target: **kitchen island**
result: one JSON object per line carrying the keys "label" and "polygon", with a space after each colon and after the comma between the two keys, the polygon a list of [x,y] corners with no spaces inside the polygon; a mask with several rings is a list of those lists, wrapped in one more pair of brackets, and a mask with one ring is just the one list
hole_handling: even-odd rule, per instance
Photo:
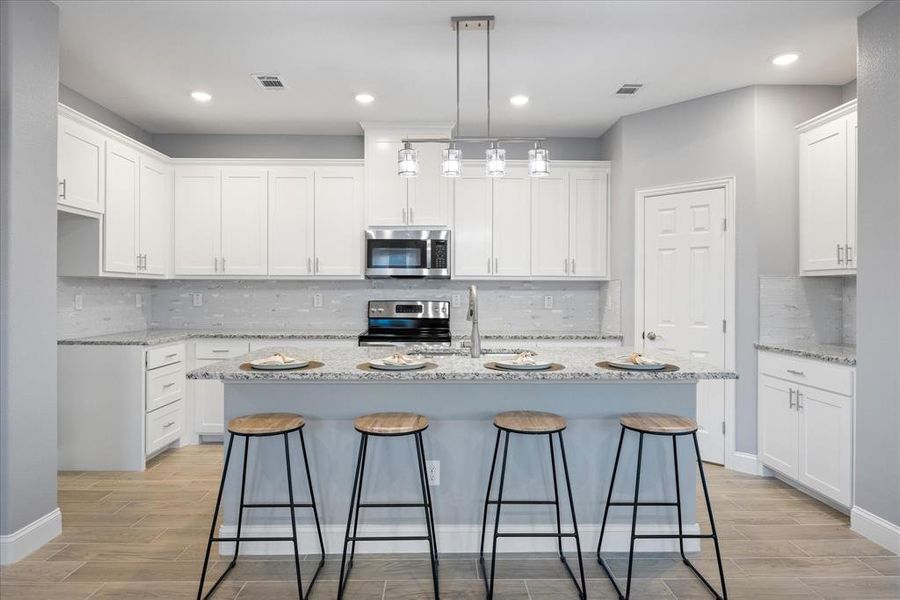
{"label": "kitchen island", "polygon": [[[436,368],[407,372],[362,371],[358,365],[390,353],[384,348],[310,348],[299,357],[325,363],[316,369],[279,372],[246,370],[241,364],[279,351],[296,357],[298,349],[273,346],[233,360],[219,362],[188,373],[188,378],[220,380],[225,384],[225,419],[258,412],[296,412],[305,416],[307,449],[328,553],[340,552],[360,435],[353,429],[353,418],[370,412],[407,411],[424,414],[431,423],[424,435],[427,460],[440,462],[440,483],[432,487],[439,546],[441,553],[477,552],[484,495],[496,433],[491,420],[496,413],[511,410],[540,410],[558,413],[568,419],[566,446],[583,548],[595,547],[619,435],[618,416],[626,412],[662,412],[695,417],[697,381],[705,379],[734,379],[736,374],[687,359],[670,357],[680,370],[669,372],[632,372],[597,367],[595,363],[629,352],[620,348],[555,347],[541,349],[541,357],[566,366],[563,370],[536,372],[497,372],[483,366],[498,356],[430,356]],[[376,439],[369,446],[364,497],[371,502],[415,500],[418,488],[412,438]],[[511,498],[545,499],[553,494],[547,439],[543,437],[511,436],[505,495]],[[276,440],[257,439],[250,446],[247,502],[283,501],[286,497],[283,448]],[[641,498],[674,499],[671,444],[668,438],[645,440]],[[404,535],[422,530],[420,511],[384,508],[363,513],[361,529],[371,536],[386,532]],[[502,524],[519,530],[548,531],[556,528],[551,507],[512,506],[504,508]],[[244,517],[246,535],[280,536],[291,530],[285,510],[259,509]],[[679,454],[686,532],[696,531],[694,458],[687,446]],[[614,551],[627,549],[631,510],[612,510],[604,547]],[[224,491],[222,536],[234,534],[240,474],[233,470]],[[617,483],[620,499],[633,492],[636,438],[627,437]],[[640,521],[647,529],[677,531],[673,509],[641,508]],[[376,542],[360,545],[359,552],[424,552],[423,543]],[[552,549],[554,541],[510,538],[502,541],[500,551],[536,551]],[[275,543],[242,543],[242,553],[287,554],[290,546]],[[300,512],[301,551],[314,552],[312,517]],[[647,541],[637,546],[638,552],[673,549],[669,541]],[[295,491],[304,498],[303,473],[294,473]],[[232,466],[242,461],[242,445],[234,445]],[[292,438],[292,449],[299,460],[299,439]],[[295,470],[302,461],[292,460]]]}

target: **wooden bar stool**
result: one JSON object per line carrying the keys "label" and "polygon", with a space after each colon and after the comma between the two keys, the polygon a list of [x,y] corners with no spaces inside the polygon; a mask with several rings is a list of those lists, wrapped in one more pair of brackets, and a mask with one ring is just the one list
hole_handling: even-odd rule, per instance
{"label": "wooden bar stool", "polygon": [[[620,599],[626,600],[630,597],[635,540],[640,539],[678,539],[682,560],[718,600],[727,599],[723,567],[712,509],[696,434],[698,427],[693,419],[681,416],[655,413],[630,413],[620,416],[621,432],[609,489],[597,550],[597,559],[609,578]],[[672,436],[676,495],[676,502],[640,502],[639,495],[643,444],[645,435]],[[711,534],[685,534],[683,530],[678,461],[677,437],[689,435],[692,439],[711,527]],[[624,596],[602,556],[601,549],[610,506],[632,506],[632,522],[626,589]],[[639,434],[636,477],[633,502],[611,502],[613,490],[626,429]],[[713,539],[722,591],[721,596],[687,558],[684,551],[684,539]],[[678,534],[636,534],[638,506],[676,506],[678,522]]]}
{"label": "wooden bar stool", "polygon": [[[559,557],[572,579],[580,598],[584,599],[586,595],[585,578],[575,510],[562,432],[568,425],[563,417],[551,413],[531,411],[511,411],[496,415],[493,422],[497,430],[497,434],[485,500],[479,559],[485,578],[485,584],[488,600],[493,597],[498,537],[557,537]],[[510,433],[526,435],[547,435],[549,440],[551,468],[553,477],[554,500],[513,500],[503,499],[503,494]],[[512,505],[554,505],[556,510],[557,533],[516,532],[499,532],[501,506],[505,504]],[[558,437],[559,445],[573,526],[573,532],[562,533],[555,452],[553,437],[555,433]],[[490,583],[484,559],[484,545],[489,505],[496,505],[491,560]],[[580,577],[580,584],[563,554],[562,539],[570,536],[575,539]],[[497,500],[490,499],[501,436],[505,433],[504,446]]]}
{"label": "wooden bar stool", "polygon": [[[355,428],[361,435],[355,478],[352,490],[340,572],[338,583],[338,600],[342,599],[353,564],[356,542],[361,541],[427,541],[429,545],[435,599],[439,599],[438,558],[432,500],[427,481],[424,447],[422,433],[428,426],[428,418],[417,414],[401,412],[386,412],[366,415],[357,418],[354,423]],[[367,450],[370,437],[400,437],[414,435],[422,499],[422,503],[398,502],[363,502],[362,495]],[[359,536],[358,532],[360,508],[423,508],[427,535],[423,536]],[[348,544],[350,548],[349,563],[347,559]]]}
{"label": "wooden bar stool", "polygon": [[[238,417],[228,422],[229,441],[199,585],[198,599],[210,597],[236,563],[238,558],[240,541],[252,542],[293,541],[295,567],[299,599],[308,598],[325,561],[325,548],[310,473],[303,431],[305,420],[301,415],[287,413],[264,413]],[[283,435],[288,493],[288,503],[246,503],[245,499],[249,445],[250,439],[256,437],[267,437]],[[232,537],[215,537],[215,529],[221,503],[235,436],[244,437],[244,448],[240,500],[236,535]],[[295,517],[295,508],[312,508],[321,552],[321,558],[304,596],[302,588],[298,540]],[[243,512],[245,508],[290,508],[292,537],[255,537],[241,536]],[[310,498],[309,503],[295,503],[294,498],[288,435],[295,431],[299,432],[300,444]],[[234,555],[229,565],[203,597],[203,588],[213,542],[235,542]]]}

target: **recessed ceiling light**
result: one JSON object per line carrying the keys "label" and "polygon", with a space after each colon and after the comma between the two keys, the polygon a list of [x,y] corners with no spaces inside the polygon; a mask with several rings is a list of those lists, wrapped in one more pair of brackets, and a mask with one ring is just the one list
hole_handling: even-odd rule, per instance
{"label": "recessed ceiling light", "polygon": [[771,63],[777,66],[787,66],[792,64],[798,60],[800,55],[796,52],[789,52],[785,53],[779,54],[770,59]]}
{"label": "recessed ceiling light", "polygon": [[523,106],[529,102],[529,97],[524,95],[514,95],[509,99],[511,104],[518,106]]}
{"label": "recessed ceiling light", "polygon": [[370,94],[366,93],[360,93],[355,96],[356,101],[362,104],[368,104],[374,101],[374,96]]}
{"label": "recessed ceiling light", "polygon": [[208,102],[213,98],[209,93],[202,91],[193,91],[190,95],[195,101],[203,103]]}

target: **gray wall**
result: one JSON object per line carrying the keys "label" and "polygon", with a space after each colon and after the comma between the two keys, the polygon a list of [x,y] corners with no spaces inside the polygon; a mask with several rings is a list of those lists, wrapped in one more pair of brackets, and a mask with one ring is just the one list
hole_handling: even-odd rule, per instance
{"label": "gray wall", "polygon": [[847,83],[842,86],[842,103],[845,103],[849,101],[857,98],[857,80],[855,79]]}
{"label": "gray wall", "polygon": [[734,90],[624,117],[600,138],[602,158],[613,160],[612,205],[612,278],[622,280],[622,326],[627,345],[633,343],[634,317],[634,194],[637,189],[728,176],[736,177],[737,247],[737,369],[741,376],[737,383],[736,450],[756,453],[756,352],[753,346],[758,334],[758,275],[766,270],[778,274],[797,272],[796,225],[796,144],[794,125],[841,103],[840,86],[755,86]]}
{"label": "gray wall", "polygon": [[0,465],[0,534],[7,535],[57,509],[56,348],[55,313],[56,269],[56,118],[58,59],[58,6],[43,1],[13,1],[0,3],[0,53],[2,64],[2,100],[0,110],[0,283]]}
{"label": "gray wall", "polygon": [[859,18],[858,83],[859,100],[858,123],[858,229],[859,261],[857,280],[857,340],[858,348],[856,430],[865,434],[856,436],[855,505],[900,527],[900,399],[900,267],[900,2],[883,2]]}
{"label": "gray wall", "polygon": [[59,88],[59,102],[68,106],[123,134],[152,147],[152,135],[148,132],[101,105],[70,88],[60,83]]}

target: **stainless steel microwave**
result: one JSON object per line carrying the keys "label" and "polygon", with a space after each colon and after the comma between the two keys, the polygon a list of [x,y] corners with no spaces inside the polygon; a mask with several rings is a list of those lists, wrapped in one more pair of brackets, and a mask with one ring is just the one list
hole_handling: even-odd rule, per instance
{"label": "stainless steel microwave", "polygon": [[366,278],[450,278],[450,230],[373,229],[366,230]]}

